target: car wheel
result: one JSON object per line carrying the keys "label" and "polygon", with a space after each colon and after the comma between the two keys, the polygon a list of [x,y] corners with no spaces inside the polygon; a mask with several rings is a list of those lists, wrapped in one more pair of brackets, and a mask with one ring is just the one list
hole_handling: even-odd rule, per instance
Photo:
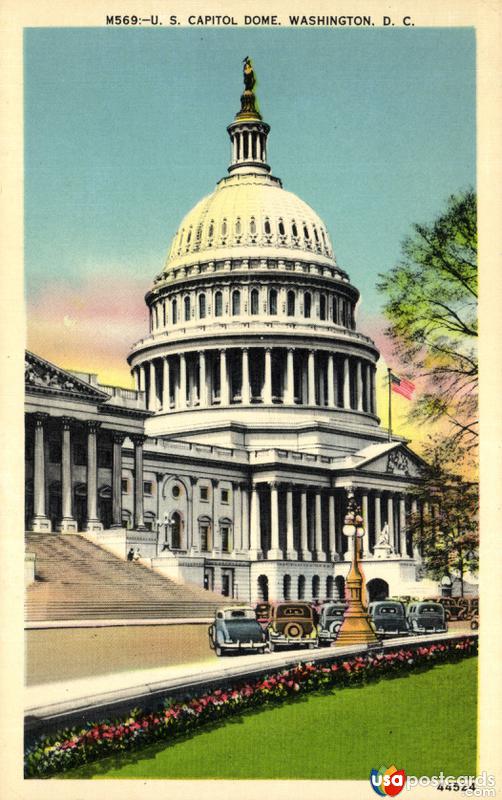
{"label": "car wheel", "polygon": [[309,642],[308,645],[308,649],[311,650],[315,649],[316,647],[316,643],[314,642]]}

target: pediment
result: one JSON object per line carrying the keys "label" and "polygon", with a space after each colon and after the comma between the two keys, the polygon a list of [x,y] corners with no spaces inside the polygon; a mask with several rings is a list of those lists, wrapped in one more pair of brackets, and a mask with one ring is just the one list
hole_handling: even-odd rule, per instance
{"label": "pediment", "polygon": [[[357,469],[378,474],[406,478],[421,478],[423,462],[422,459],[405,446],[401,444],[389,443],[388,448],[379,454],[369,454],[360,461],[356,466]],[[359,456],[363,455],[360,451]]]}
{"label": "pediment", "polygon": [[108,399],[109,395],[99,390],[72,374],[30,352],[26,351],[25,356],[25,391],[31,393],[39,393],[56,395],[97,402],[102,402]]}

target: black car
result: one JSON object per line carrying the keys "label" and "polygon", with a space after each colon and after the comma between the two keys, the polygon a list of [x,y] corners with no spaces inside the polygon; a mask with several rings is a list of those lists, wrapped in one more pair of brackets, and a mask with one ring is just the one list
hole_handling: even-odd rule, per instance
{"label": "black car", "polygon": [[208,631],[210,648],[215,650],[216,656],[221,656],[228,652],[248,651],[263,652],[267,645],[266,635],[256,618],[254,609],[250,607],[230,607],[216,610],[215,621],[209,627]]}
{"label": "black car", "polygon": [[409,632],[409,628],[406,617],[404,604],[400,601],[388,600],[376,601],[369,604],[368,611],[374,626],[377,634],[383,636],[396,636],[401,635],[406,636]]}

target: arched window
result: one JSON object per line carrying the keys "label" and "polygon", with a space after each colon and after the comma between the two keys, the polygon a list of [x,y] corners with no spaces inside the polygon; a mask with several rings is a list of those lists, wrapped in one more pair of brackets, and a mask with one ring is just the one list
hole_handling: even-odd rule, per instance
{"label": "arched window", "polygon": [[333,294],[332,303],[332,315],[334,323],[337,324],[339,323],[338,308],[338,303],[337,296]]}
{"label": "arched window", "polygon": [[284,600],[291,600],[291,576],[287,573],[283,578],[283,596]]}
{"label": "arched window", "polygon": [[307,226],[305,222],[303,225],[303,229],[304,237],[308,242],[310,239],[310,234]]}
{"label": "arched window", "polygon": [[298,236],[298,230],[295,221],[293,221],[292,224],[292,234],[294,238],[297,238]]}
{"label": "arched window", "polygon": [[250,233],[251,235],[255,235],[256,233],[256,222],[254,217],[251,217],[250,224]]}
{"label": "arched window", "polygon": [[301,574],[298,578],[298,588],[297,595],[299,600],[301,600],[305,598],[305,576]]}
{"label": "arched window", "polygon": [[282,219],[280,219],[278,223],[278,230],[280,235],[283,236],[285,235],[285,229],[284,224]]}
{"label": "arched window", "polygon": [[177,300],[173,298],[172,302],[171,313],[172,322],[173,324],[177,324]]}
{"label": "arched window", "polygon": [[266,235],[270,235],[271,233],[271,229],[270,220],[267,218],[266,217],[264,224],[264,231]]}
{"label": "arched window", "polygon": [[212,219],[211,221],[208,230],[208,238],[209,242],[211,242],[213,238],[214,234],[214,223]]}
{"label": "arched window", "polygon": [[334,577],[329,575],[326,579],[326,598],[328,599],[332,599],[333,597],[334,585]]}
{"label": "arched window", "polygon": [[320,319],[322,320],[326,320],[326,298],[324,294],[321,294],[320,299]]}
{"label": "arched window", "polygon": [[221,291],[217,291],[214,296],[214,312],[216,317],[221,317],[222,315],[222,293]]}
{"label": "arched window", "polygon": [[228,229],[227,220],[225,219],[222,221],[221,234],[224,239],[227,235]]}
{"label": "arched window", "polygon": [[190,319],[190,298],[189,296],[185,296],[184,301],[184,317],[185,321],[189,321]]}
{"label": "arched window", "polygon": [[192,228],[190,228],[188,232],[187,239],[187,247],[190,244],[192,232]]}
{"label": "arched window", "polygon": [[287,316],[295,316],[295,292],[291,290],[287,294]]}
{"label": "arched window", "polygon": [[251,310],[251,315],[259,315],[259,293],[258,289],[254,288],[251,292],[251,304],[250,302]]}
{"label": "arched window", "polygon": [[277,290],[272,288],[269,292],[269,315],[277,315]]}
{"label": "arched window", "polygon": [[240,291],[237,290],[233,292],[232,297],[232,315],[239,315],[240,313]]}
{"label": "arched window", "polygon": [[200,294],[198,298],[199,310],[199,317],[200,319],[204,319],[206,315],[206,299],[205,294]]}
{"label": "arched window", "polygon": [[320,578],[317,574],[312,577],[312,598],[315,599],[319,599],[320,591]]}
{"label": "arched window", "polygon": [[237,218],[235,224],[235,232],[236,236],[240,236],[242,231],[241,228],[241,222],[240,218]]}
{"label": "arched window", "polygon": [[171,545],[172,549],[181,549],[181,518],[179,512],[173,512],[170,522],[171,532]]}
{"label": "arched window", "polygon": [[310,318],[311,314],[311,310],[312,300],[311,295],[309,292],[305,292],[304,297],[304,315],[306,318]]}
{"label": "arched window", "polygon": [[166,326],[167,322],[167,306],[165,301],[163,304],[163,325]]}
{"label": "arched window", "polygon": [[318,229],[314,226],[313,225],[313,229],[316,242],[317,243],[319,244],[319,236],[317,230]]}

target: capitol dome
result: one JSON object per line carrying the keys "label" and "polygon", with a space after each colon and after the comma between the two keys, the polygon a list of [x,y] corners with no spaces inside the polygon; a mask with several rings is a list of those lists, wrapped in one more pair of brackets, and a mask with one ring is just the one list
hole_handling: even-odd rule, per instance
{"label": "capitol dome", "polygon": [[[325,419],[326,424],[342,423],[354,429],[376,428],[375,370],[378,352],[370,339],[356,331],[355,310],[360,294],[337,264],[326,225],[307,203],[283,188],[281,180],[271,174],[267,159],[267,140],[270,129],[257,110],[252,83],[246,84],[239,112],[227,129],[232,147],[228,175],[183,218],[171,244],[165,265],[145,298],[150,312],[150,334],[135,344],[128,358],[138,389],[146,392],[148,407],[154,414],[147,424],[149,435],[211,438],[212,429],[222,441],[222,428],[245,431],[239,441],[254,442],[252,433],[278,423],[287,428]],[[234,433],[229,433],[229,441],[236,442]]]}

